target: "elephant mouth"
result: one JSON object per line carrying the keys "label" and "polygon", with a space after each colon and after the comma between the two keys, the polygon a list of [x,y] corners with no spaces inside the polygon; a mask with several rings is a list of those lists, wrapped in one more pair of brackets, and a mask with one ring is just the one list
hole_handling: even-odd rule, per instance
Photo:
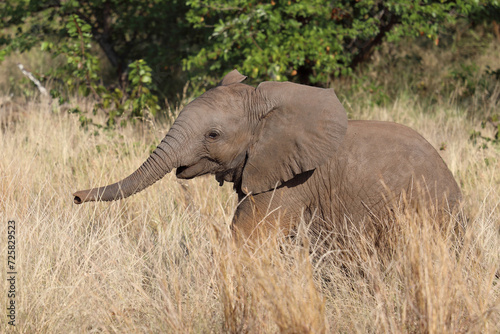
{"label": "elephant mouth", "polygon": [[203,160],[202,160],[197,163],[193,165],[189,166],[181,166],[177,167],[176,172],[176,177],[182,179],[191,179],[195,177],[207,174],[211,172],[210,165],[209,161]]}
{"label": "elephant mouth", "polygon": [[179,177],[180,177],[183,173],[184,172],[190,167],[186,166],[181,166],[176,169],[176,176]]}
{"label": "elephant mouth", "polygon": [[193,173],[192,166],[181,166],[176,169],[176,177],[182,179],[191,179],[201,174],[196,173]]}

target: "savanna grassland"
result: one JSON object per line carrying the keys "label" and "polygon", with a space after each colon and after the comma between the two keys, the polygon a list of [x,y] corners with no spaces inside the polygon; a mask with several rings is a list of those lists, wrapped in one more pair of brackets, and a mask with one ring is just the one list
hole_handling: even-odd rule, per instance
{"label": "savanna grassland", "polygon": [[[373,243],[354,231],[346,237],[346,247],[318,257],[307,238],[307,222],[300,228],[297,240],[269,241],[256,250],[236,249],[230,241],[229,225],[237,202],[230,185],[219,186],[212,176],[187,181],[178,180],[171,174],[141,193],[120,202],[74,205],[71,194],[76,190],[111,183],[126,176],[140,165],[168,130],[169,123],[151,121],[111,131],[82,128],[77,118],[55,103],[34,96],[10,102],[6,91],[1,106],[0,155],[0,302],[2,306],[0,332],[27,333],[217,333],[221,332],[242,333],[499,333],[500,323],[500,145],[483,138],[494,139],[496,129],[487,121],[483,129],[480,124],[499,111],[499,83],[487,95],[478,89],[470,92],[466,81],[455,85],[445,96],[442,81],[454,54],[421,54],[420,67],[408,69],[404,63],[389,64],[387,51],[380,51],[374,59],[373,71],[353,81],[335,83],[335,88],[352,119],[374,119],[400,122],[417,130],[438,150],[456,178],[463,192],[463,222],[453,217],[438,225],[426,212],[398,214],[396,221],[387,225],[386,252],[379,252]],[[7,223],[10,219],[16,221],[16,327],[7,324]],[[500,64],[500,45],[492,43],[483,54],[470,59],[480,68]],[[69,103],[91,111],[93,100],[75,98]],[[409,92],[407,85],[417,85],[423,93],[417,96]],[[481,136],[471,140],[472,130],[481,131]],[[383,93],[390,89],[397,91],[392,95]]]}

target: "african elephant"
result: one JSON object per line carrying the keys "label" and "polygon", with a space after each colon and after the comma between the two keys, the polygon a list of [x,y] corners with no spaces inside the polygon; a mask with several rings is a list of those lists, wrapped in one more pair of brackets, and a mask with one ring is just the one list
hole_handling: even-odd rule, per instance
{"label": "african elephant", "polygon": [[300,218],[310,221],[312,230],[319,234],[333,230],[335,226],[348,224],[359,225],[368,220],[377,221],[390,215],[394,206],[418,200],[428,206],[450,209],[456,207],[461,198],[461,192],[451,173],[438,153],[423,137],[408,127],[391,122],[369,121],[348,121],[346,112],[332,89],[324,89],[287,82],[262,82],[257,88],[241,83],[246,77],[235,70],[225,76],[218,86],[208,91],[190,103],[183,109],[165,137],[141,167],[124,179],[109,186],[74,192],[74,202],[78,204],[90,201],[110,201],[128,197],[150,186],[175,168],[177,178],[188,179],[207,174],[213,174],[219,183],[232,182],[239,201],[232,223],[232,231],[250,240],[259,232],[278,229],[287,234],[293,233],[295,225]]}

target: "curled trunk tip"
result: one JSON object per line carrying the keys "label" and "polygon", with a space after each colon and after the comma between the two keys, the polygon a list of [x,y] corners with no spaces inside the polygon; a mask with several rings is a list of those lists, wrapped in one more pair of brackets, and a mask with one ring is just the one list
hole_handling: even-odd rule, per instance
{"label": "curled trunk tip", "polygon": [[74,198],[74,203],[77,204],[81,204],[85,202],[95,201],[95,197],[94,199],[93,196],[90,196],[91,189],[88,190],[78,191],[73,194]]}
{"label": "curled trunk tip", "polygon": [[82,204],[83,202],[79,196],[74,195],[74,203],[77,204]]}

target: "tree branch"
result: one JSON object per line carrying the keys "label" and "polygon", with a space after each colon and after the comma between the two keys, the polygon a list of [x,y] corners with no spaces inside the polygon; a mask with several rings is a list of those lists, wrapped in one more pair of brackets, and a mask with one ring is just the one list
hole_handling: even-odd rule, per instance
{"label": "tree branch", "polygon": [[36,79],[31,72],[27,71],[21,63],[18,63],[17,65],[18,67],[24,75],[30,79],[37,87],[41,94],[45,96],[49,96],[48,92],[47,91],[42,85],[39,80]]}
{"label": "tree branch", "polygon": [[[398,23],[400,23],[397,17],[388,11],[388,20],[386,24],[381,24],[379,33],[375,37],[370,40],[366,42],[362,46],[358,47],[358,52],[353,59],[350,66],[353,69],[366,60],[372,52],[374,47],[380,44],[387,33]],[[386,13],[384,9],[380,17],[381,22]],[[356,44],[354,40],[351,44]]]}
{"label": "tree branch", "polygon": [[[84,21],[92,27],[92,33],[93,37],[97,42],[103,51],[113,67],[118,68],[120,65],[120,58],[114,49],[113,43],[110,40],[109,15],[110,10],[109,5],[104,8],[103,14],[103,21],[101,26],[99,21],[93,22],[88,16],[78,10],[75,14],[77,15]],[[79,4],[83,7],[83,3],[79,0]]]}

